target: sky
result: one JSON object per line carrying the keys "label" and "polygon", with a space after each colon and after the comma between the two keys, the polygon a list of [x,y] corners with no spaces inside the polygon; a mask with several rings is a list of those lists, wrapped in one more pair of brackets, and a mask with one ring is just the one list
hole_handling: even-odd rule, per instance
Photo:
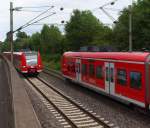
{"label": "sky", "polygon": [[[21,11],[14,11],[14,30],[15,30],[26,23],[33,18],[40,14],[40,13],[49,8],[27,8],[30,7],[49,6],[54,6],[54,8],[49,11],[41,17],[39,18],[49,15],[54,12],[56,12],[56,14],[41,21],[40,22],[39,24],[42,23],[56,24],[60,24],[62,20],[66,22],[69,21],[71,14],[72,16],[72,12],[74,9],[87,10],[91,10],[96,17],[103,23],[108,25],[112,25],[113,23],[111,19],[107,16],[106,17],[105,13],[101,11],[103,10],[97,9],[107,3],[111,2],[112,0],[11,0],[13,3],[14,8],[19,7],[25,7],[21,9],[23,10]],[[1,2],[0,9],[0,41],[4,41],[6,37],[6,33],[10,30],[10,19],[9,8],[10,0],[3,0],[5,1]],[[129,5],[131,5],[133,0],[114,0],[115,1],[116,1],[114,5],[109,5],[105,6],[105,10],[112,16],[117,20],[121,10]],[[30,25],[30,26],[22,30],[23,31],[24,31],[29,35],[38,31],[41,31],[42,25]],[[59,26],[60,30],[63,31],[63,26]],[[60,7],[61,9],[63,6],[64,10],[60,12]]]}

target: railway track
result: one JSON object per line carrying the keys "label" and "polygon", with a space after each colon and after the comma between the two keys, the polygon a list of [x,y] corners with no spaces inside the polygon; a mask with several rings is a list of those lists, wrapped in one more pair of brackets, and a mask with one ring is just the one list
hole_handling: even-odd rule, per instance
{"label": "railway track", "polygon": [[[44,68],[43,73],[47,74],[47,75],[56,77],[62,80],[65,80],[61,73],[61,72],[51,69],[48,68]],[[133,108],[135,112],[138,112],[149,117],[150,117],[150,111],[147,111],[146,109],[146,111],[138,107],[134,106],[131,106],[135,108]],[[117,100],[116,102],[118,102]],[[120,102],[119,101],[119,103],[120,103]],[[125,105],[125,104],[124,103],[124,105]]]}
{"label": "railway track", "polygon": [[65,128],[118,128],[118,127],[106,120],[92,111],[89,110],[80,103],[75,101],[75,100],[70,97],[67,96],[62,92],[54,87],[54,86],[42,79],[38,77],[36,78],[27,78],[26,81],[31,88],[38,93],[38,94],[40,98],[47,107],[54,115],[63,126]]}
{"label": "railway track", "polygon": [[44,68],[43,73],[50,75],[52,75],[62,80],[64,80],[64,78],[62,76],[61,72],[57,71],[52,69]]}

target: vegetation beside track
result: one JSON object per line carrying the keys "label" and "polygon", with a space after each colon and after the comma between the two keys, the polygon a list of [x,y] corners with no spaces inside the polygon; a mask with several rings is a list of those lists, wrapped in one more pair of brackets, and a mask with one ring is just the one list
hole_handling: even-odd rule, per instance
{"label": "vegetation beside track", "polygon": [[57,54],[49,56],[42,55],[43,62],[44,66],[50,69],[58,70],[59,72],[60,68],[60,63],[61,55],[60,54]]}

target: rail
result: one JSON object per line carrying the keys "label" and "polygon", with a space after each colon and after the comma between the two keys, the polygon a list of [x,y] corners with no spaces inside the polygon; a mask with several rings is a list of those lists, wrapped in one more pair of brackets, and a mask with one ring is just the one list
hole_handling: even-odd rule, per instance
{"label": "rail", "polygon": [[76,103],[76,101],[70,97],[67,96],[62,92],[54,87],[53,85],[38,77],[38,78],[27,78],[28,84],[32,85],[33,88],[34,86],[35,91],[36,91],[42,95],[48,102],[53,108],[57,116],[56,118],[61,118],[59,117],[60,115],[63,117],[64,122],[62,123],[66,125],[63,127],[71,127],[75,128],[84,127],[89,128],[87,127],[94,128],[117,128],[115,125],[106,120],[95,113],[84,108],[82,104],[78,103]]}
{"label": "rail", "polygon": [[62,73],[59,71],[58,71],[51,69],[45,67],[43,71],[43,73],[47,74],[48,75],[52,75],[62,80],[64,80],[63,76],[62,78]]}

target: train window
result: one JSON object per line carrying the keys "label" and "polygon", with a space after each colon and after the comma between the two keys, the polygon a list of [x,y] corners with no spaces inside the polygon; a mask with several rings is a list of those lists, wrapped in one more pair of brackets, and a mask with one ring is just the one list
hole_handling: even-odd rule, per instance
{"label": "train window", "polygon": [[87,74],[87,65],[86,64],[82,64],[82,74],[85,75]]}
{"label": "train window", "polygon": [[80,63],[77,63],[77,72],[80,73]]}
{"label": "train window", "polygon": [[109,81],[109,70],[107,66],[106,69],[106,81]]}
{"label": "train window", "polygon": [[137,88],[137,89],[141,88],[141,79],[142,77],[140,72],[136,72],[132,71],[131,73],[130,71],[130,84],[132,88]]}
{"label": "train window", "polygon": [[118,69],[117,72],[117,83],[121,85],[126,85],[127,81],[127,79],[126,70],[122,69]]}
{"label": "train window", "polygon": [[114,69],[112,68],[110,68],[110,81],[113,82],[114,82]]}
{"label": "train window", "polygon": [[24,55],[25,53],[26,61],[27,65],[28,65],[32,66],[37,64],[38,62],[37,63],[38,53],[36,52],[25,52]]}
{"label": "train window", "polygon": [[94,66],[95,65],[91,64],[89,66],[89,74],[90,76],[94,76],[95,74]]}
{"label": "train window", "polygon": [[100,79],[104,78],[103,77],[103,75],[102,66],[98,66],[97,68],[96,66],[96,77]]}

